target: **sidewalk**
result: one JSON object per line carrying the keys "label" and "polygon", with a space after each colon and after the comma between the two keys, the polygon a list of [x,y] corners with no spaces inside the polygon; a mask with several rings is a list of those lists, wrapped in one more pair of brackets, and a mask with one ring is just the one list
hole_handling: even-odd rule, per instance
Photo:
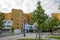
{"label": "sidewalk", "polygon": [[[23,34],[10,36],[6,37],[8,36],[4,37],[1,37],[0,40],[14,40],[22,38],[36,38],[36,34],[34,33],[26,33],[26,37],[23,36]],[[42,35],[43,38],[50,36],[48,35],[44,35],[46,34]],[[56,39],[52,39],[50,40],[54,40]]]}

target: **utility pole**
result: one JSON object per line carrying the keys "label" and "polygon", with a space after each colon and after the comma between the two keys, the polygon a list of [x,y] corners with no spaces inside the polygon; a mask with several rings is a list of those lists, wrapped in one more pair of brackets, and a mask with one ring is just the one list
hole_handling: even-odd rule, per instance
{"label": "utility pole", "polygon": [[23,32],[24,38],[26,36],[25,33],[25,19],[24,17],[24,23]]}
{"label": "utility pole", "polygon": [[60,6],[59,4],[59,8],[60,10]]}

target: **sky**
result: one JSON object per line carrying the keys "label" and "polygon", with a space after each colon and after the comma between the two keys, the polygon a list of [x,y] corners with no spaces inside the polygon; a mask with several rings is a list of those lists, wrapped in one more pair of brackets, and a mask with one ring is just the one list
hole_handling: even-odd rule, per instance
{"label": "sky", "polygon": [[[37,1],[38,0],[0,0],[0,12],[2,12],[6,13],[11,12],[12,8],[17,9],[22,9],[24,13],[27,13],[31,12],[36,9]],[[51,13],[60,13],[60,10],[57,9],[59,8],[58,5],[60,5],[60,0],[40,0],[41,2],[41,6],[45,9],[45,13],[49,15],[50,17],[51,15]]]}

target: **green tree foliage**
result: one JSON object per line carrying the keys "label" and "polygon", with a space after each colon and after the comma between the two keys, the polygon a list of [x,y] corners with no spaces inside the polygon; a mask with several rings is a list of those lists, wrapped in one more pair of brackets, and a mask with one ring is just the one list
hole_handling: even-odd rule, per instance
{"label": "green tree foliage", "polygon": [[13,26],[12,28],[11,26],[11,30],[13,33],[15,28]]}
{"label": "green tree foliage", "polygon": [[46,23],[44,23],[40,26],[42,26],[42,31],[47,32],[49,32],[49,25]]}
{"label": "green tree foliage", "polygon": [[4,28],[3,27],[3,23],[4,17],[4,13],[0,13],[0,29]]}
{"label": "green tree foliage", "polygon": [[34,23],[36,22],[37,23],[37,27],[40,28],[42,27],[40,25],[45,22],[48,17],[44,12],[45,12],[41,5],[39,4],[42,2],[38,2],[37,5],[36,11],[35,9],[32,14],[32,19]]}
{"label": "green tree foliage", "polygon": [[45,11],[40,4],[42,3],[39,1],[38,1],[37,5],[36,10],[33,11],[32,15],[32,19],[35,24],[36,22],[36,26],[39,31],[39,40],[41,37],[40,35],[42,31],[42,27],[44,26],[41,26],[46,20],[48,17],[46,13],[45,15]]}
{"label": "green tree foliage", "polygon": [[55,28],[59,25],[59,20],[56,18],[50,18],[50,17],[46,20],[45,24],[46,22],[47,27],[45,28],[48,28],[52,35],[52,32],[54,29]]}

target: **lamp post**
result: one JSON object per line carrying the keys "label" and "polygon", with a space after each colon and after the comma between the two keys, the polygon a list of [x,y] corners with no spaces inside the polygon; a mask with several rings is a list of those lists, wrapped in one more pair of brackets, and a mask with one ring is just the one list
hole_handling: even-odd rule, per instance
{"label": "lamp post", "polygon": [[60,6],[59,4],[59,8],[60,10]]}
{"label": "lamp post", "polygon": [[25,33],[25,17],[24,20],[23,32],[24,38],[26,36]]}

